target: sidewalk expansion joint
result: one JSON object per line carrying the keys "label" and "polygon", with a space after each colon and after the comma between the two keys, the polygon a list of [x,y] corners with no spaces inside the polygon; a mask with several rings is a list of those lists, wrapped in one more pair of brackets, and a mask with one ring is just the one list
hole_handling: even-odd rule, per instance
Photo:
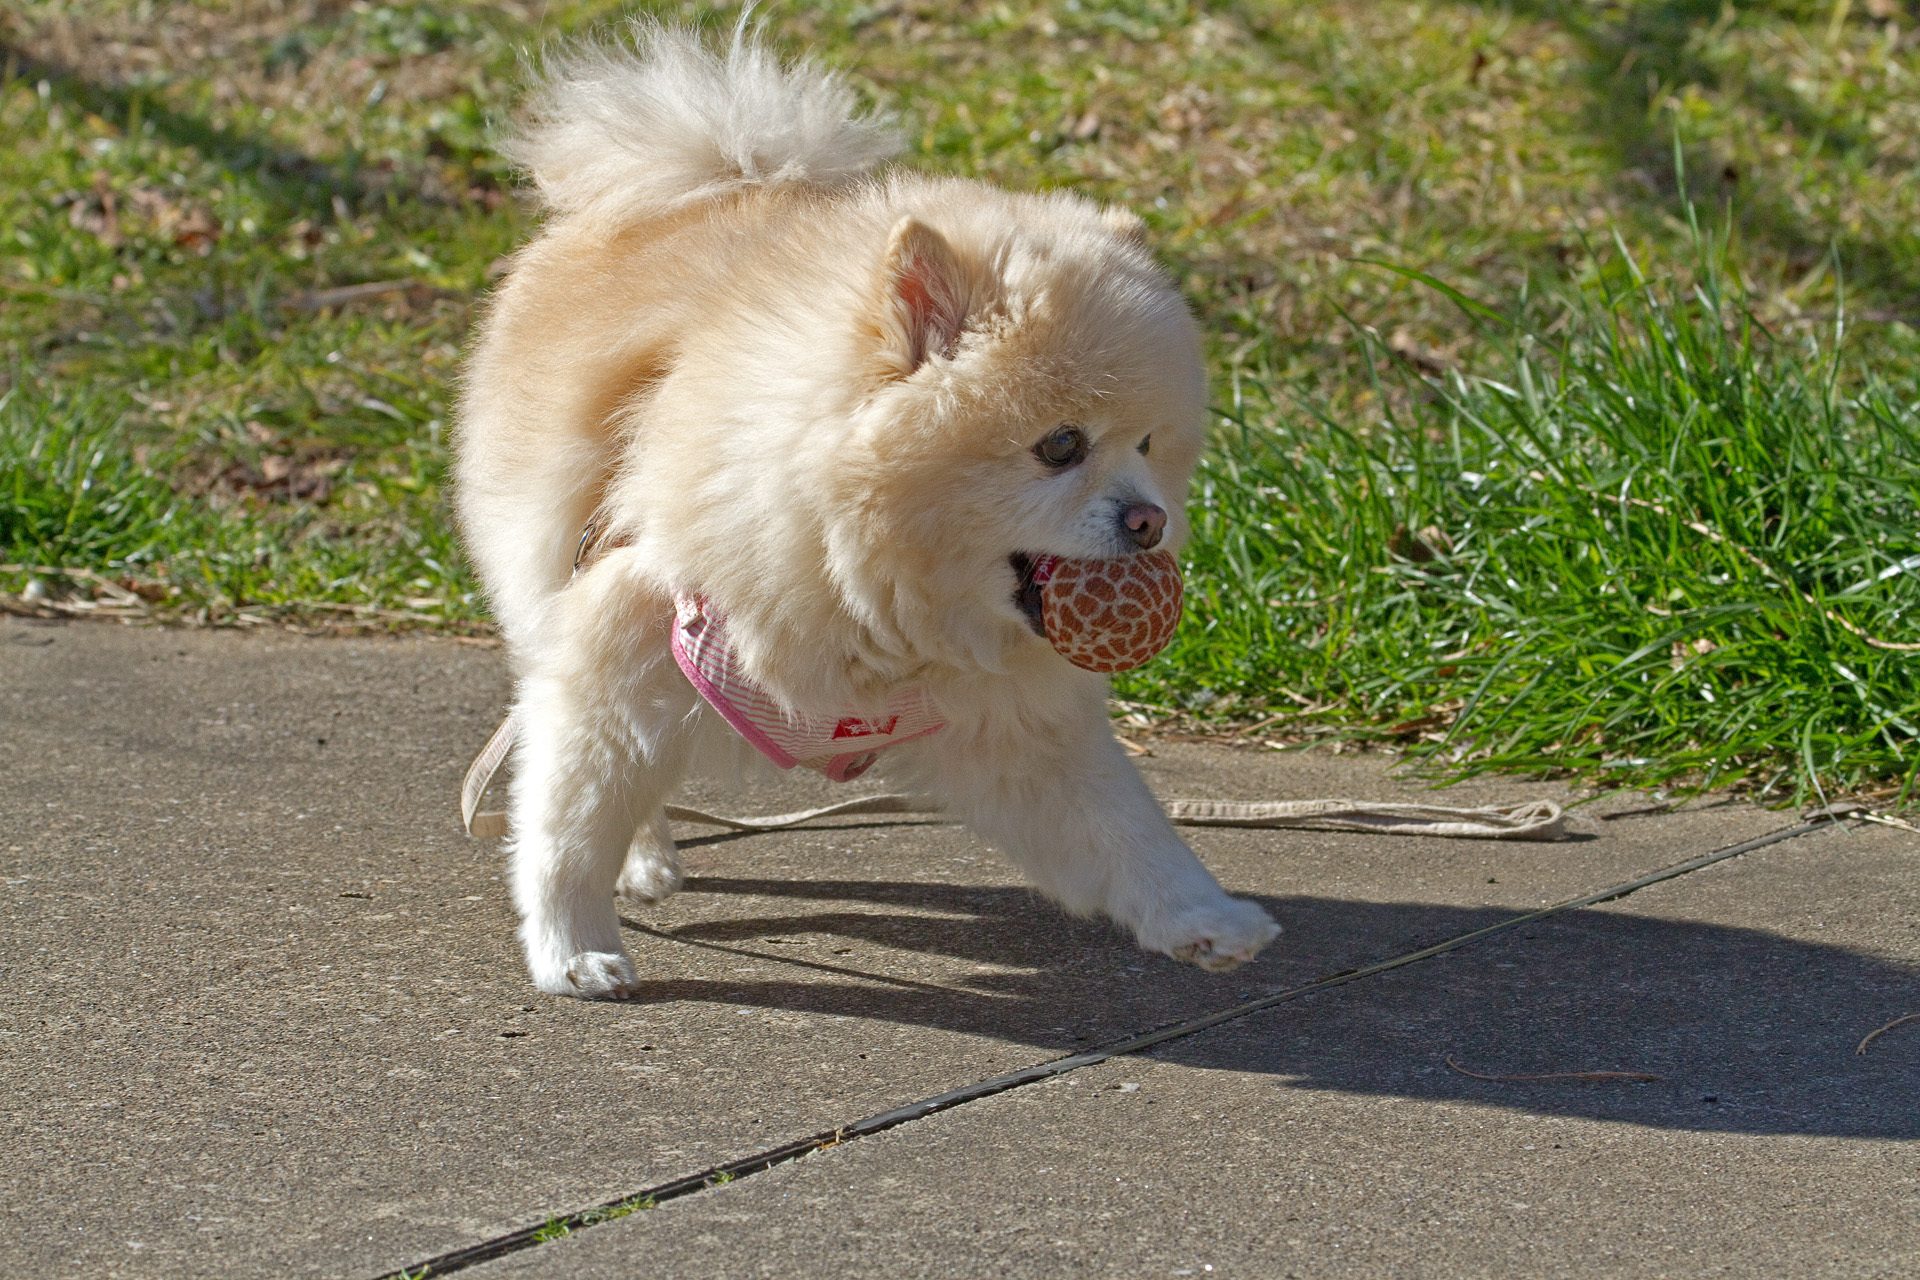
{"label": "sidewalk expansion joint", "polygon": [[596,1206],[515,1230],[475,1245],[449,1251],[379,1276],[378,1280],[423,1280],[448,1274],[557,1239],[577,1231],[744,1178],[857,1139],[905,1125],[937,1113],[1199,1033],[1285,1003],[1427,960],[1547,917],[1624,898],[1640,890],[1777,843],[1837,826],[1852,813],[1823,813],[1818,817],[1682,862],[1628,881],[1545,907],[1401,955],[1245,1001],[1229,1008],[1169,1024],[1073,1055],[1050,1060],[923,1099],[612,1200]]}

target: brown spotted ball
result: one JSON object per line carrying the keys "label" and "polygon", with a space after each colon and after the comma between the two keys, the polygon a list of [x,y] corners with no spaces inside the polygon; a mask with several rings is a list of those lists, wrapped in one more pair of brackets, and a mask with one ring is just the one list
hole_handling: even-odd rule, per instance
{"label": "brown spotted ball", "polygon": [[1040,588],[1042,623],[1051,645],[1077,667],[1104,673],[1130,670],[1146,663],[1170,643],[1181,616],[1183,585],[1177,559],[1165,550],[1105,559],[1071,559],[1047,556],[1038,561],[1033,578]]}

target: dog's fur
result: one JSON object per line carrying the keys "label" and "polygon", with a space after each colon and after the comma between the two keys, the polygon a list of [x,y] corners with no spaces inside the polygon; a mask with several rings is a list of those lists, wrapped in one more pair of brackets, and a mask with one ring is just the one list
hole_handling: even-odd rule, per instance
{"label": "dog's fur", "polygon": [[[1256,905],[1228,897],[1177,836],[1111,736],[1104,678],[1072,667],[1037,635],[1017,602],[1017,554],[1107,557],[1137,553],[1121,513],[1146,503],[1167,509],[1166,546],[1186,533],[1180,507],[1202,440],[1204,380],[1196,328],[1130,215],[1068,196],[1015,196],[976,182],[871,172],[893,143],[833,78],[805,65],[785,67],[741,33],[720,53],[685,32],[638,27],[630,45],[577,49],[552,67],[510,152],[539,189],[548,217],[496,294],[467,366],[458,443],[457,503],[465,538],[515,662],[522,738],[512,797],[512,882],[532,977],[548,993],[619,997],[638,981],[621,941],[613,897],[663,898],[680,879],[662,808],[691,764],[741,745],[683,677],[668,649],[676,595],[701,595],[724,611],[741,668],[791,707],[832,715],[878,711],[900,684],[924,684],[949,724],[940,734],[884,752],[880,772],[940,801],[1073,913],[1108,915],[1148,948],[1219,969],[1245,961],[1280,931]],[[1032,450],[1061,423],[1080,424],[1093,445],[1078,466],[1050,468]],[[591,517],[610,548],[570,580],[577,540]]]}

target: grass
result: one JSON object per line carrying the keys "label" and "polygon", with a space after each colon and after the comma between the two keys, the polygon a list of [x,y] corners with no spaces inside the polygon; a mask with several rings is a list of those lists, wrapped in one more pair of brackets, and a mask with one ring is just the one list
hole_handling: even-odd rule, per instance
{"label": "grass", "polygon": [[1166,660],[1122,680],[1124,694],[1242,721],[1252,717],[1276,740],[1330,732],[1393,741],[1452,775],[1488,770],[1571,771],[1602,783],[1698,788],[1737,782],[1786,800],[1830,787],[1852,792],[1906,788],[1920,759],[1920,632],[1909,619],[1920,599],[1920,409],[1913,386],[1848,369],[1831,344],[1773,338],[1729,288],[1711,238],[1689,285],[1645,277],[1628,256],[1581,295],[1559,298],[1560,337],[1513,324],[1499,376],[1422,378],[1400,408],[1368,423],[1344,423],[1281,396],[1258,368],[1247,370],[1199,484],[1187,623]]}
{"label": "grass", "polygon": [[545,1223],[531,1233],[531,1240],[540,1243],[546,1243],[569,1236],[575,1230],[599,1225],[658,1207],[651,1196],[642,1195],[629,1198],[612,1205],[562,1216],[550,1215]]}
{"label": "grass", "polygon": [[[263,512],[252,504],[199,501],[174,481],[197,464],[190,445],[140,443],[111,397],[55,383],[51,388],[16,383],[0,401],[0,553],[13,568],[7,576],[82,594],[105,573],[111,609],[184,615],[199,622],[266,621],[287,618],[437,625],[470,630],[478,609],[453,537],[432,493],[444,461],[417,457],[415,471],[366,482],[376,497],[349,514],[314,503],[289,504],[278,512]],[[355,483],[355,467],[337,472],[343,483]],[[90,576],[43,570],[91,570]]]}
{"label": "grass", "polygon": [[[1896,786],[1910,776],[1915,711],[1904,651],[1876,648],[1847,627],[1903,643],[1911,554],[1913,317],[1920,316],[1920,85],[1912,24],[1890,0],[1447,3],[833,0],[764,10],[782,46],[815,51],[906,127],[911,163],[1033,190],[1067,186],[1138,208],[1212,335],[1222,429],[1203,470],[1190,570],[1195,608],[1172,654],[1121,684],[1127,697],[1288,741],[1323,734],[1393,740],[1444,769],[1557,769],[1662,786],[1741,782],[1777,795]],[[0,590],[74,608],[233,622],[483,629],[486,617],[444,519],[445,439],[459,349],[495,262],[531,229],[487,143],[489,123],[511,109],[522,51],[631,10],[611,3],[22,0],[0,17],[0,566],[52,566],[70,575],[0,569]],[[1714,232],[1697,237],[1672,163],[1675,143]],[[1513,323],[1492,320],[1427,282],[1440,281]]]}

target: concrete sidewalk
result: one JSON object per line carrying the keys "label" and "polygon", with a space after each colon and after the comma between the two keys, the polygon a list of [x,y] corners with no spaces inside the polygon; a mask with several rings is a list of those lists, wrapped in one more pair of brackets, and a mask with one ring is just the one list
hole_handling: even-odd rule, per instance
{"label": "concrete sidewalk", "polygon": [[[1588,838],[1553,846],[1205,829],[1190,838],[1230,889],[1263,899],[1289,932],[1256,965],[1219,977],[1139,954],[1101,924],[1065,920],[967,835],[936,820],[871,820],[756,837],[685,828],[690,886],[664,906],[625,912],[649,997],[617,1006],[545,999],[524,981],[494,849],[460,837],[453,811],[458,777],[507,695],[497,652],[447,641],[323,641],[0,620],[0,836],[8,893],[0,940],[6,1274],[376,1276],[956,1087],[1404,952],[1787,825],[1791,817],[1736,804],[1586,823]],[[1156,1049],[982,1100],[471,1268],[471,1275],[1903,1275],[1920,1271],[1920,1022],[1894,1028],[1857,1056],[1861,1036],[1920,1005],[1920,836],[1846,827],[1776,844],[1605,905],[1553,917],[1435,959],[1288,1003]],[[1161,795],[1394,798],[1416,793],[1374,758],[1257,754],[1169,746],[1143,764]],[[779,809],[842,794],[806,778],[739,795],[697,791],[710,808]],[[1445,804],[1551,796],[1555,787],[1507,780],[1454,789]],[[1658,1074],[1659,1082],[1481,1080],[1481,1076],[1614,1070]]]}

